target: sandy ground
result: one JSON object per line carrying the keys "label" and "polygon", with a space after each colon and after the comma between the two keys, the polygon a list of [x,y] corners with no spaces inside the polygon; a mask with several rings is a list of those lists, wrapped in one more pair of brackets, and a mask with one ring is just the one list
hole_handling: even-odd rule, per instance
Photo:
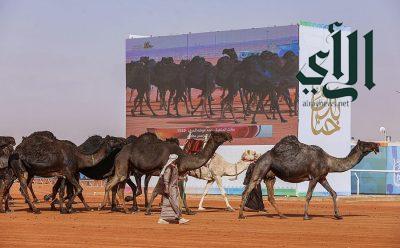
{"label": "sandy ground", "polygon": [[[278,198],[278,203],[283,212],[287,214],[288,219],[279,219],[269,205],[265,202],[270,213],[246,213],[248,219],[242,220],[237,219],[238,211],[232,213],[224,210],[224,204],[220,196],[209,196],[205,201],[206,211],[199,212],[194,216],[184,216],[192,220],[188,225],[160,225],[156,223],[158,218],[159,207],[153,207],[154,213],[150,216],[145,216],[143,212],[135,214],[111,213],[108,209],[104,211],[81,212],[69,215],[62,215],[57,212],[50,211],[48,203],[41,203],[37,206],[43,211],[39,216],[27,212],[27,208],[17,190],[17,186],[14,186],[12,195],[16,198],[12,206],[14,213],[0,214],[0,247],[71,247],[75,246],[96,247],[102,246],[107,247],[242,247],[296,247],[300,246],[315,247],[400,247],[400,197],[360,197],[339,198],[339,207],[345,219],[337,221],[332,218],[332,204],[330,198],[314,198],[311,204],[310,212],[313,217],[311,221],[304,221],[302,217],[304,198]],[[96,207],[102,198],[102,187],[85,187],[84,195],[92,207]],[[50,190],[50,185],[34,185],[40,199]],[[199,196],[188,196],[190,206],[195,209],[199,201]],[[230,197],[231,204],[237,208],[240,202],[240,197]],[[77,204],[75,208],[82,209],[82,204]],[[139,203],[143,203],[143,198],[139,198]]]}

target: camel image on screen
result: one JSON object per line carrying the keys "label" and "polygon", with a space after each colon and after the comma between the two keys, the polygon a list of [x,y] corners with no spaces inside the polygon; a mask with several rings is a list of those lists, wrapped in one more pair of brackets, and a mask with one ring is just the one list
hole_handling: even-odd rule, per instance
{"label": "camel image on screen", "polygon": [[203,137],[212,131],[226,131],[231,133],[234,139],[233,144],[259,145],[274,144],[287,135],[297,135],[298,117],[298,83],[296,76],[298,69],[298,25],[285,26],[187,34],[167,36],[156,36],[126,39],[126,135],[137,135],[147,131],[155,133],[161,138],[176,137],[183,143],[187,138]]}

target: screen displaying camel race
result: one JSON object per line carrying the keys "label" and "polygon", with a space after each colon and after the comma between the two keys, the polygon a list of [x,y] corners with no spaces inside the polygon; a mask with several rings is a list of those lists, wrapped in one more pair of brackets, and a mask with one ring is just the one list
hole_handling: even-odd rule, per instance
{"label": "screen displaying camel race", "polygon": [[298,117],[297,94],[298,82],[295,77],[298,70],[298,25],[285,26],[187,34],[126,39],[126,136],[140,134],[147,131],[156,133],[160,138],[175,137],[183,141],[189,137],[193,138],[200,137],[211,131],[229,131],[234,139],[233,144],[259,145],[274,144],[283,137],[290,134],[297,135]]}

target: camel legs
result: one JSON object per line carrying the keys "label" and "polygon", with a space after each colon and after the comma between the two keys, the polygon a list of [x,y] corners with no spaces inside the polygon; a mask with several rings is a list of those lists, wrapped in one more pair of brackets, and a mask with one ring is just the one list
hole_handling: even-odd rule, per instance
{"label": "camel legs", "polygon": [[146,101],[145,99],[146,103],[146,104],[152,113],[153,116],[156,116],[156,114],[153,110],[150,103],[150,92],[148,91],[146,91]]}
{"label": "camel legs", "polygon": [[189,101],[191,108],[192,109],[194,109],[193,103],[192,103],[191,88],[188,88],[187,91],[187,93]]}
{"label": "camel legs", "polygon": [[59,197],[60,213],[62,214],[66,214],[68,212],[67,209],[64,208],[64,200],[65,184],[65,178],[62,178],[60,182],[59,193]]}
{"label": "camel legs", "polygon": [[277,111],[281,121],[281,123],[284,123],[288,121],[284,119],[280,111],[279,105],[278,98],[277,94],[275,90],[273,90],[270,94],[271,106]]}
{"label": "camel legs", "polygon": [[[111,211],[118,211],[116,200],[117,188],[118,187],[113,187],[112,189],[111,202],[110,199],[108,199],[109,203],[111,206]],[[110,196],[106,197],[109,198],[109,197]]]}
{"label": "camel legs", "polygon": [[[125,179],[125,177],[124,176],[120,176],[114,175],[114,177],[113,177],[109,180],[108,181],[105,187],[105,194],[103,200],[103,202],[99,205],[98,210],[102,210],[106,204],[108,200],[110,190],[115,187],[116,187],[117,184],[124,181]],[[124,204],[124,201],[123,202]]]}
{"label": "camel legs", "polygon": [[214,113],[212,109],[212,97],[211,93],[210,93],[207,98],[208,100],[209,107],[209,111],[211,116],[215,114]]}
{"label": "camel legs", "polygon": [[278,208],[275,201],[274,194],[274,185],[276,181],[276,178],[274,177],[272,178],[267,178],[265,181],[266,186],[267,188],[268,196],[268,200],[270,203],[274,208],[280,217],[281,218],[286,218],[286,216],[281,213]]}
{"label": "camel legs", "polygon": [[225,201],[227,208],[228,211],[234,211],[234,208],[230,205],[228,200],[227,197],[226,193],[222,185],[222,178],[220,177],[216,177],[216,182],[219,189]]}
{"label": "camel legs", "polygon": [[18,178],[20,182],[20,185],[22,192],[21,192],[26,200],[29,206],[33,213],[38,214],[40,213],[40,210],[36,208],[36,207],[31,200],[27,190],[27,186],[28,182],[27,180],[28,176],[28,172],[25,171],[23,172],[18,173]]}
{"label": "camel legs", "polygon": [[239,93],[241,102],[242,103],[243,113],[244,117],[243,117],[245,121],[247,119],[246,116],[247,115],[244,96],[242,89],[239,89]]}
{"label": "camel legs", "polygon": [[178,184],[180,196],[182,200],[183,206],[185,208],[187,216],[188,215],[195,215],[195,211],[194,213],[188,206],[186,197],[184,181],[179,179]]}
{"label": "camel legs", "polygon": [[[61,181],[64,179],[58,178],[55,184],[53,185],[52,190],[51,197],[51,201],[50,206],[51,204],[51,210],[56,210],[55,204],[56,200],[56,196],[59,189],[60,189]],[[62,200],[64,199],[60,199],[60,201]]]}
{"label": "camel legs", "polygon": [[[12,173],[10,169],[8,168],[4,169],[6,170],[10,170],[5,172],[4,176],[0,181],[0,213],[4,213],[8,211],[10,211],[9,206],[9,201],[10,197],[9,196],[9,191],[14,181],[14,176],[12,176]],[[4,200],[4,205],[5,205],[3,209],[3,198]]]}
{"label": "camel legs", "polygon": [[145,176],[144,189],[145,205],[146,207],[148,204],[148,187],[151,177],[151,175],[147,175]]}
{"label": "camel legs", "polygon": [[212,180],[208,180],[206,184],[205,189],[203,193],[202,197],[199,203],[198,210],[205,210],[205,208],[203,206],[203,202],[205,198],[205,197],[208,193],[208,191],[210,187],[213,183],[214,181]]}
{"label": "camel legs", "polygon": [[[72,212],[72,204],[74,201],[75,197],[82,193],[83,189],[80,185],[78,181],[75,177],[76,176],[69,174],[71,173],[66,173],[65,176],[68,181],[74,186],[75,190],[75,191],[71,198],[70,197],[66,205],[68,212]],[[60,202],[64,200],[61,197]]]}
{"label": "camel legs", "polygon": [[139,90],[138,93],[134,100],[134,104],[131,110],[132,116],[135,116],[135,113],[138,106],[138,102],[141,97],[139,93]]}
{"label": "camel legs", "polygon": [[331,187],[328,182],[326,178],[324,178],[319,181],[319,182],[330,194],[332,197],[333,202],[334,206],[334,217],[337,219],[342,219],[342,217],[339,212],[336,199],[337,199],[337,195],[336,193]]}
{"label": "camel legs", "polygon": [[308,210],[310,201],[312,197],[312,194],[317,183],[317,180],[313,179],[311,180],[310,180],[308,189],[306,197],[305,211],[304,216],[304,220],[309,220],[311,219],[308,214]]}
{"label": "camel legs", "polygon": [[223,92],[221,96],[220,95],[220,99],[222,99],[226,96],[225,95],[226,88],[223,88]]}
{"label": "camel legs", "polygon": [[[132,199],[133,203],[132,208],[131,208],[133,212],[135,212],[139,211],[138,205],[137,204],[136,195],[137,189],[138,187],[132,182],[130,178],[129,177],[126,181],[131,188],[132,190],[132,195],[133,195]],[[121,183],[117,186],[125,188],[125,183]]]}
{"label": "camel legs", "polygon": [[[5,210],[6,212],[10,212],[11,211],[9,207],[9,201],[11,197],[10,198],[9,192],[14,181],[14,178],[12,179],[11,180],[7,182],[3,196],[7,197],[6,198],[4,203],[5,205]],[[2,202],[2,198],[0,201],[0,206]]]}
{"label": "camel legs", "polygon": [[33,177],[32,175],[29,179],[28,177],[28,187],[32,195],[33,201],[34,203],[38,203],[40,202],[36,196],[33,189]]}
{"label": "camel legs", "polygon": [[261,109],[261,105],[263,104],[263,99],[260,95],[260,99],[258,101],[255,112],[254,112],[251,124],[255,124],[257,123],[256,120],[256,116],[258,112],[258,109]]}
{"label": "camel legs", "polygon": [[129,88],[130,90],[130,95],[129,102],[131,102],[133,97],[134,90]]}
{"label": "camel legs", "polygon": [[[129,213],[129,212],[127,208],[125,203],[124,196],[125,181],[121,182],[120,182],[117,187],[118,187],[117,192],[119,198],[122,203],[122,206],[125,213]],[[134,203],[136,201],[135,197],[134,199]]]}
{"label": "camel legs", "polygon": [[162,193],[162,184],[161,180],[158,180],[158,181],[154,189],[153,190],[152,194],[148,203],[146,207],[146,210],[145,215],[150,215],[151,213],[151,206],[154,200],[161,191]]}

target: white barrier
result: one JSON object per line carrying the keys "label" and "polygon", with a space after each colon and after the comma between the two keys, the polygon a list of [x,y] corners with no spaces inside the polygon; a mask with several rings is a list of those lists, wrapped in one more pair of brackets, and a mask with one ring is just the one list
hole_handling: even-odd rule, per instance
{"label": "white barrier", "polygon": [[363,169],[354,169],[350,171],[355,173],[354,174],[357,180],[357,195],[359,195],[360,179],[357,174],[357,172],[364,172],[381,173],[400,173],[400,170],[379,170]]}

